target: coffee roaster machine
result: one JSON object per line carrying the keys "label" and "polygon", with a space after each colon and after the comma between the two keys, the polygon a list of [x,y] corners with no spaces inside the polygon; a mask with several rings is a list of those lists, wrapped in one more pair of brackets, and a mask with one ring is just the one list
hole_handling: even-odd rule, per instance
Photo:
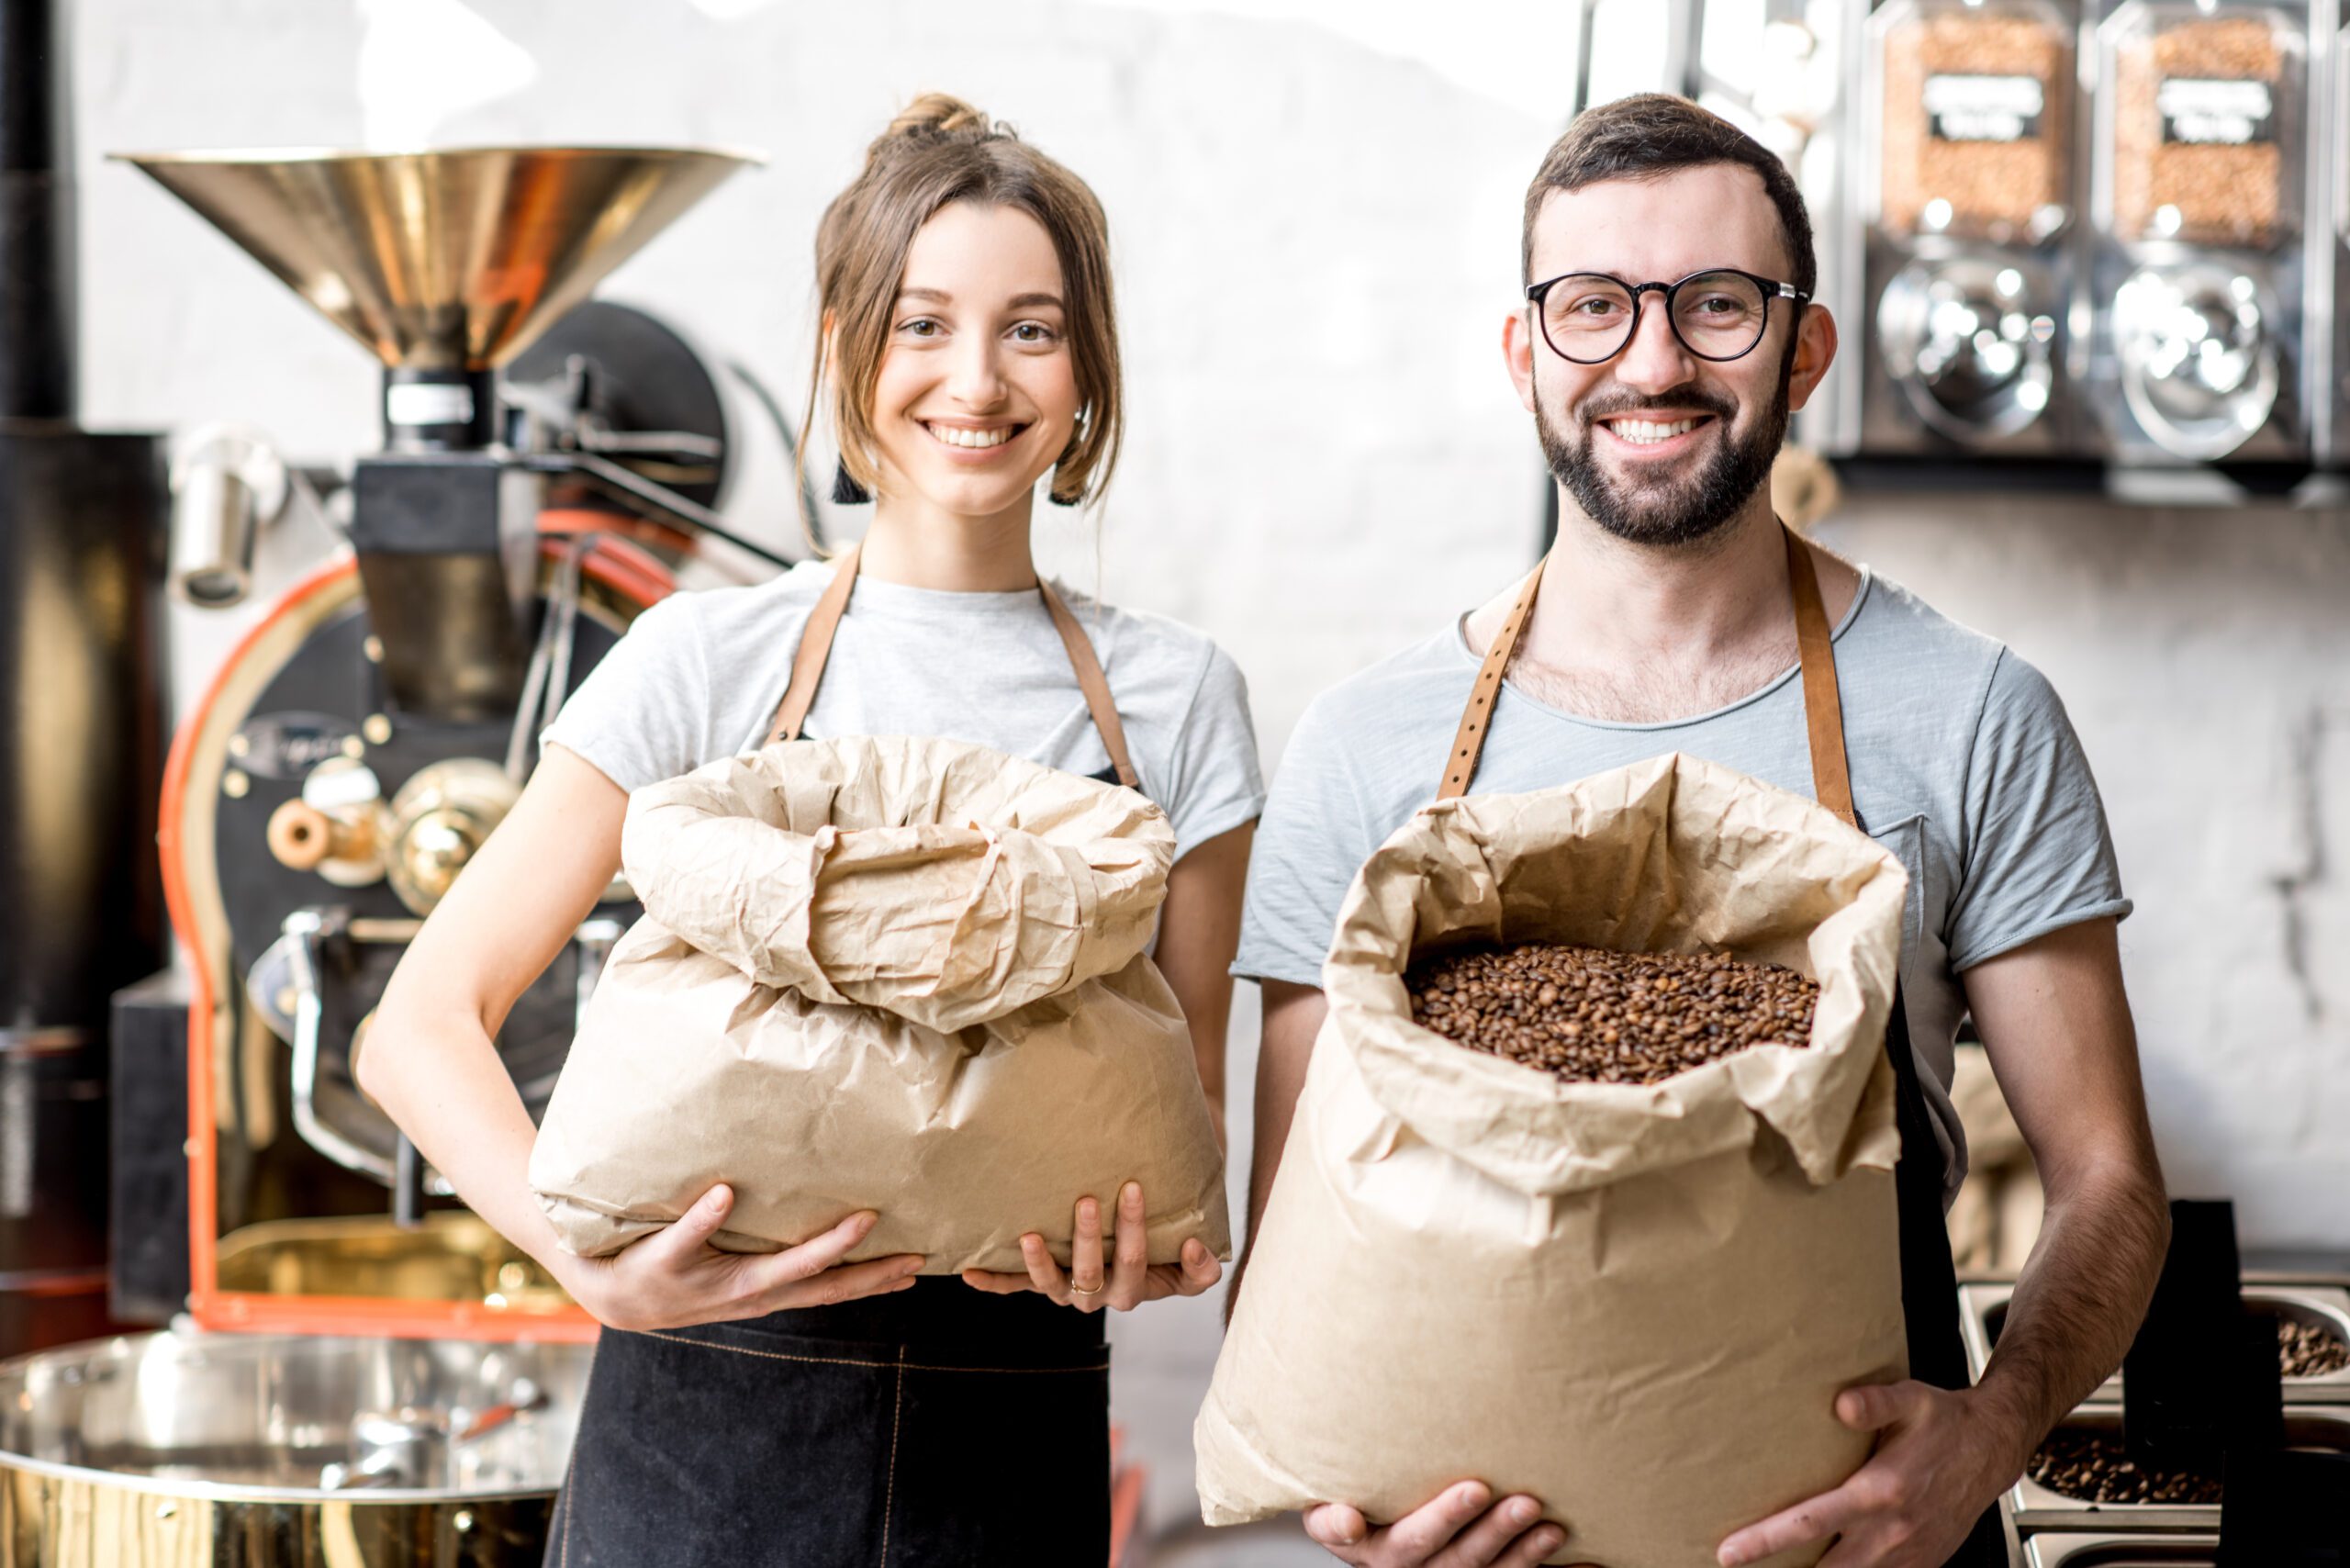
{"label": "coffee roaster machine", "polygon": [[[159,846],[190,995],[124,997],[117,1009],[123,1114],[186,1036],[188,1247],[141,1249],[137,1215],[121,1214],[118,1299],[181,1305],[206,1326],[297,1331],[585,1332],[550,1284],[467,1215],[431,1209],[446,1187],[355,1085],[373,1008],[410,936],[512,804],[536,760],[536,733],[637,613],[669,589],[671,566],[688,547],[776,554],[727,525],[716,509],[743,432],[714,368],[650,316],[583,298],[598,280],[745,161],[733,153],[669,150],[491,149],[398,155],[173,155],[130,159],[382,359],[385,449],[352,465],[345,488],[348,547],[282,598],[232,654],[180,728],[162,785]],[[174,574],[198,600],[236,581],[280,484],[268,465],[227,442],[183,461]],[[498,1047],[528,1103],[543,1105],[602,956],[634,911],[620,883],[502,1025]],[[125,1149],[168,1148],[127,1127]]]}
{"label": "coffee roaster machine", "polygon": [[2350,461],[2350,340],[2335,308],[2350,261],[2350,129],[2341,0],[1681,0],[1653,8],[1629,0],[1584,0],[1581,104],[1647,88],[1682,91],[1739,119],[1789,157],[1814,214],[1821,298],[1841,323],[1847,374],[1831,376],[1796,423],[1797,439],[1868,478],[1963,487],[2022,484],[2155,500],[2333,495]]}
{"label": "coffee roaster machine", "polygon": [[[17,510],[0,587],[24,642],[0,641],[0,669],[47,743],[103,766],[37,768],[25,726],[8,726],[10,865],[42,866],[43,837],[70,831],[119,852],[90,856],[73,904],[50,897],[0,950],[6,1002],[38,1026],[0,1034],[6,1089],[58,1062],[112,1082],[82,1151],[113,1149],[111,1250],[77,1260],[122,1324],[173,1322],[170,1329],[45,1351],[0,1365],[0,1564],[536,1564],[596,1327],[536,1267],[461,1207],[354,1081],[373,1010],[407,943],[516,799],[537,759],[537,733],[581,678],[689,562],[722,576],[760,576],[795,553],[730,523],[730,494],[755,454],[788,472],[789,427],[755,384],[650,314],[588,297],[598,281],[752,158],[689,149],[498,148],[396,154],[234,152],[129,158],[382,362],[383,448],[341,468],[305,465],[238,431],[185,441],[167,487],[160,442],[0,427],[0,478]],[[156,644],[163,587],[196,607],[232,605],[249,590],[258,535],[295,508],[330,523],[341,545],[259,615],[162,749]],[[496,1043],[527,1103],[543,1107],[604,953],[637,910],[618,879],[559,959],[511,1011]],[[73,541],[17,496],[40,487],[74,510]],[[82,1014],[38,1007],[69,984],[94,999]],[[767,507],[767,538],[798,537],[789,507]],[[0,1168],[0,1201],[49,1177]],[[166,905],[182,961],[163,969],[160,924]],[[0,373],[25,340],[0,312]],[[83,656],[60,686],[58,649]]]}

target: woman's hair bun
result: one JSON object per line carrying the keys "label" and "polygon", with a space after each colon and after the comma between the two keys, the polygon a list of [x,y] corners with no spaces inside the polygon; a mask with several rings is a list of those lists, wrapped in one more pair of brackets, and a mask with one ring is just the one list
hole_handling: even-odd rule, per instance
{"label": "woman's hair bun", "polygon": [[934,133],[947,135],[974,130],[984,133],[999,129],[983,111],[958,98],[944,93],[928,93],[916,98],[890,122],[881,140],[885,142],[898,138]]}

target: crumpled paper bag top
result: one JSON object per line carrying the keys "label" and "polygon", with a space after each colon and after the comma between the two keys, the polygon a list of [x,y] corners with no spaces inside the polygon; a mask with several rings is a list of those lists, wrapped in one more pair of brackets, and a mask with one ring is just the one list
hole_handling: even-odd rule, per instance
{"label": "crumpled paper bag top", "polygon": [[650,917],[688,944],[764,985],[790,989],[813,1002],[866,1004],[946,1033],[992,1020],[1124,966],[1148,944],[1175,852],[1175,836],[1161,810],[1136,791],[1113,787],[1072,790],[1068,774],[963,743],[928,738],[856,737],[787,743],[708,766],[632,794],[621,837],[624,871]]}
{"label": "crumpled paper bag top", "polygon": [[[1409,1129],[1500,1182],[1527,1194],[1577,1193],[1751,1145],[1762,1126],[1785,1140],[1807,1178],[1824,1185],[1858,1165],[1890,1170],[1900,1150],[1884,1035],[1897,972],[1907,875],[1895,856],[1816,803],[1702,759],[1673,754],[1544,791],[1470,796],[1424,806],[1366,861],[1343,907],[1323,976],[1335,1037],[1350,1045],[1371,1092]],[[1579,1083],[1455,1045],[1412,1022],[1403,976],[1416,950],[1481,942],[1556,941],[1628,951],[1716,951],[1788,966],[1822,983],[1808,1047],[1753,1047],[1652,1085]]]}

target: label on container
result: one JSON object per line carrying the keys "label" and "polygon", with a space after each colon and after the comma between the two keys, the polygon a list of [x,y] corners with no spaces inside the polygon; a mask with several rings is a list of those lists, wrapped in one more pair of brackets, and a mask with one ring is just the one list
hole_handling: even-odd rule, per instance
{"label": "label on container", "polygon": [[462,384],[421,383],[394,383],[386,387],[386,410],[387,423],[401,427],[426,427],[464,425],[473,421],[475,404],[471,388]]}
{"label": "label on container", "polygon": [[1971,74],[1930,74],[1924,81],[1922,103],[1931,138],[1947,141],[2009,142],[2041,137],[2045,101],[2043,84],[2037,76]]}
{"label": "label on container", "polygon": [[2276,139],[2275,106],[2271,83],[2257,79],[2220,79],[2176,77],[2164,79],[2157,87],[2156,103],[2164,143],[2242,145],[2274,142]]}

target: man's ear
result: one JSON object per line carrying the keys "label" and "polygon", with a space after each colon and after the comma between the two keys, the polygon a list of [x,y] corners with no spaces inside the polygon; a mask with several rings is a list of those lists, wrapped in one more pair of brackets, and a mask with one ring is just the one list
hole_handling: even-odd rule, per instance
{"label": "man's ear", "polygon": [[1535,331],[1528,309],[1521,308],[1512,312],[1504,324],[1502,345],[1507,372],[1524,407],[1531,413],[1535,409],[1534,360]]}
{"label": "man's ear", "polygon": [[1834,361],[1839,342],[1835,322],[1826,307],[1815,303],[1807,305],[1796,330],[1794,364],[1789,381],[1789,404],[1791,411],[1803,409]]}

